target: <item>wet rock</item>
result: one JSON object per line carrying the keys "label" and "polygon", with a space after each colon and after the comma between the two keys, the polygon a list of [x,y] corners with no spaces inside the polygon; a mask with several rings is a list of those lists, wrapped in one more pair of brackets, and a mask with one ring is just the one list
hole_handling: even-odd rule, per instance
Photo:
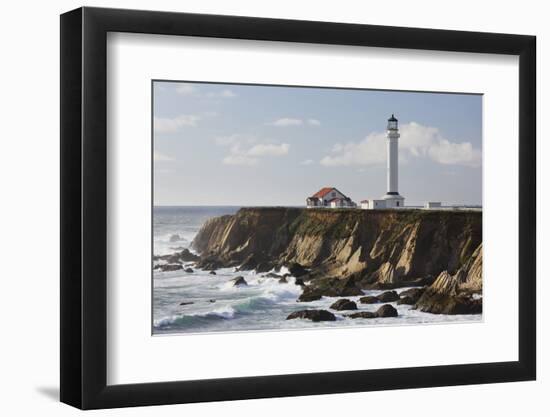
{"label": "wet rock", "polygon": [[199,260],[199,256],[196,255],[190,252],[189,249],[183,249],[182,251],[167,255],[160,256],[159,259],[165,260],[169,263],[195,262]]}
{"label": "wet rock", "polygon": [[215,299],[211,299],[209,300],[208,301],[208,302],[213,303],[217,302],[216,301]]}
{"label": "wet rock", "polygon": [[414,301],[413,305],[420,297],[424,292],[426,289],[426,287],[423,287],[419,288],[411,288],[407,290],[400,292],[399,295],[401,298],[405,297],[409,297],[414,300]]}
{"label": "wet rock", "polygon": [[414,305],[416,301],[410,296],[403,296],[405,297],[401,297],[397,302],[398,305]]}
{"label": "wet rock", "polygon": [[292,263],[287,267],[291,275],[297,278],[298,278],[307,274],[308,270],[304,268],[301,264],[294,262],[296,263]]}
{"label": "wet rock", "polygon": [[161,265],[157,265],[158,269],[159,269],[164,272],[176,271],[179,270],[183,269],[183,266],[180,264],[165,264]]}
{"label": "wet rock", "polygon": [[194,302],[181,302],[179,305],[181,306],[190,305],[194,304]]}
{"label": "wet rock", "polygon": [[319,300],[322,296],[337,297],[345,297],[363,295],[362,290],[355,285],[355,281],[351,278],[344,279],[334,278],[325,278],[321,279],[317,279],[310,281],[309,285],[304,287],[304,290],[297,301],[304,302]]}
{"label": "wet rock", "polygon": [[215,271],[212,270],[208,273],[211,275],[217,275]]}
{"label": "wet rock", "polygon": [[360,318],[368,318],[366,319],[374,318],[378,317],[376,313],[367,311],[363,311],[355,313],[346,316],[353,319]]}
{"label": "wet rock", "polygon": [[278,279],[282,277],[282,276],[276,273],[270,272],[266,274],[265,277],[270,278],[274,278]]}
{"label": "wet rock", "polygon": [[394,307],[389,304],[386,304],[382,306],[376,311],[376,315],[379,317],[395,317],[399,316],[397,311]]}
{"label": "wet rock", "polygon": [[355,302],[351,301],[348,299],[340,299],[331,305],[330,308],[336,310],[340,311],[345,310],[357,310],[357,306]]}
{"label": "wet rock", "polygon": [[310,320],[314,322],[329,321],[335,321],[336,317],[331,312],[324,310],[302,310],[291,313],[287,318],[287,320],[296,319],[300,318],[301,319],[306,319]]}
{"label": "wet rock", "polygon": [[180,236],[178,234],[175,234],[171,235],[171,236],[169,240],[172,243],[177,242],[182,240]]}
{"label": "wet rock", "polygon": [[246,281],[243,276],[239,276],[229,281],[233,283],[233,286],[246,286],[248,285]]}
{"label": "wet rock", "polygon": [[184,270],[186,273],[192,273],[195,271],[191,268],[189,267]]}
{"label": "wet rock", "polygon": [[396,291],[387,291],[383,293],[378,295],[377,298],[382,302],[391,302],[399,300],[400,297]]}
{"label": "wet rock", "polygon": [[359,299],[360,303],[365,304],[373,304],[378,303],[381,301],[375,296],[364,296],[366,297],[362,297]]}
{"label": "wet rock", "polygon": [[284,284],[288,283],[288,281],[286,277],[281,277],[278,281],[279,283]]}
{"label": "wet rock", "polygon": [[296,278],[295,282],[295,286],[296,285],[304,287],[305,285],[304,280],[300,278]]}
{"label": "wet rock", "polygon": [[475,299],[467,295],[456,295],[458,296],[435,293],[436,294],[431,294],[427,291],[419,300],[414,307],[420,311],[436,314],[448,314],[452,315],[461,314],[482,314],[482,299]]}

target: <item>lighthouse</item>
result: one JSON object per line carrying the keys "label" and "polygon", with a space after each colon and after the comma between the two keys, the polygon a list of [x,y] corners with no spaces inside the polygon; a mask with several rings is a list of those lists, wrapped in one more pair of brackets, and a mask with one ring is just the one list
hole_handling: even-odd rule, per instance
{"label": "lighthouse", "polygon": [[404,206],[404,197],[401,196],[398,191],[398,141],[400,136],[398,128],[398,121],[393,114],[388,120],[386,136],[387,140],[387,192],[382,198],[385,202],[386,208],[395,208]]}

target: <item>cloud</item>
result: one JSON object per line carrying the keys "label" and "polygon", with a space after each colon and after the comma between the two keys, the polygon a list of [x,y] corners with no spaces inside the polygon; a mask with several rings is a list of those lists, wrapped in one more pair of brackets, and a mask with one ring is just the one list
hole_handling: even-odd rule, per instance
{"label": "cloud", "polygon": [[253,146],[245,152],[250,156],[280,156],[287,155],[290,147],[290,145],[285,143],[280,144],[258,144]]}
{"label": "cloud", "polygon": [[303,122],[301,119],[291,118],[281,118],[267,124],[270,125],[279,127],[298,126],[303,124]]}
{"label": "cloud", "polygon": [[159,152],[155,150],[154,153],[154,160],[155,162],[162,161],[170,161],[174,159],[170,157]]}
{"label": "cloud", "polygon": [[258,159],[257,158],[253,158],[242,155],[235,155],[231,154],[223,158],[222,162],[227,165],[231,165],[252,166],[257,165],[258,161]]}
{"label": "cloud", "polygon": [[178,94],[185,96],[203,97],[210,98],[232,98],[237,97],[237,94],[233,91],[229,89],[225,88],[219,91],[211,91],[203,93],[199,89],[199,88],[191,84],[182,83],[177,86],[175,90]]}
{"label": "cloud", "polygon": [[176,88],[176,92],[179,94],[188,96],[190,95],[194,95],[198,93],[198,89],[194,86],[189,84],[179,84]]}
{"label": "cloud", "polygon": [[[481,165],[481,150],[477,149],[469,142],[454,143],[443,137],[438,128],[422,125],[415,122],[411,122],[400,127],[399,151],[401,160],[406,160],[414,158],[427,158],[440,164],[469,166],[476,167]],[[357,166],[381,163],[386,162],[386,138],[385,133],[378,132],[370,134],[360,142],[339,143],[334,146],[330,154],[321,159],[320,164],[329,167],[338,166]]]}
{"label": "cloud", "polygon": [[168,118],[154,117],[154,129],[155,133],[175,133],[183,127],[192,127],[196,126],[201,117],[194,115],[180,115],[173,118]]}
{"label": "cloud", "polygon": [[226,89],[219,92],[214,92],[212,91],[206,94],[206,97],[217,98],[219,97],[224,98],[230,98],[237,97],[237,93],[236,95],[233,91],[229,90]]}
{"label": "cloud", "polygon": [[305,125],[316,126],[320,126],[321,122],[319,120],[311,118],[310,119],[292,118],[284,117],[286,118],[281,118],[271,122],[265,124],[272,126],[281,127],[300,126]]}
{"label": "cloud", "polygon": [[286,143],[276,143],[264,142],[258,143],[258,139],[251,136],[235,134],[233,135],[216,138],[216,144],[225,147],[229,147],[229,155],[223,158],[222,162],[227,165],[237,165],[252,166],[257,164],[262,158],[271,157],[279,157],[287,155],[291,146]]}
{"label": "cloud", "polygon": [[311,159],[307,159],[301,162],[300,161],[300,165],[311,165],[315,162]]}

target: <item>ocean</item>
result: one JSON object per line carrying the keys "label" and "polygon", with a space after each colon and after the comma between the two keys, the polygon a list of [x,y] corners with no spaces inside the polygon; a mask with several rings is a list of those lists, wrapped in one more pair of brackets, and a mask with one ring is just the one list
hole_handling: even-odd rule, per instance
{"label": "ocean", "polygon": [[[351,312],[334,311],[337,321],[315,323],[303,319],[286,320],[287,316],[295,311],[306,309],[328,309],[331,304],[342,297],[324,297],[320,300],[309,302],[296,302],[302,288],[294,284],[294,278],[290,277],[287,284],[280,284],[277,279],[266,277],[253,271],[238,272],[231,268],[218,269],[215,276],[191,266],[195,272],[187,273],[182,270],[167,272],[153,270],[153,334],[187,334],[192,333],[276,330],[354,326],[399,325],[481,321],[482,315],[439,315],[412,310],[410,306],[391,303],[398,311],[398,318],[351,319],[344,317]],[[191,242],[204,222],[210,218],[237,212],[240,207],[230,206],[218,207],[206,206],[166,207],[154,207],[153,214],[154,255],[165,255],[188,248],[192,251]],[[359,304],[358,299],[362,296],[346,297],[357,302],[358,311],[376,311],[381,304]],[[229,281],[238,276],[244,276],[248,286],[233,287]],[[378,295],[384,291],[368,290],[363,295]],[[398,293],[408,288],[400,288]]]}

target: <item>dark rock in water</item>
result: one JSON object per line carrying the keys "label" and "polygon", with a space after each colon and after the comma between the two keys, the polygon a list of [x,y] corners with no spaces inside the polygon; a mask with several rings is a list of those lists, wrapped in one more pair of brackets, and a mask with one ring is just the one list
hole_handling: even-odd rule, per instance
{"label": "dark rock in water", "polygon": [[410,296],[403,296],[405,297],[401,297],[397,302],[398,305],[414,305],[416,301]]}
{"label": "dark rock in water", "polygon": [[382,306],[376,311],[376,315],[379,317],[395,317],[399,316],[397,311],[394,307],[389,304],[386,304]]}
{"label": "dark rock in water", "polygon": [[291,264],[287,267],[291,275],[297,278],[306,275],[308,272],[308,270],[304,268],[301,264],[295,262]]}
{"label": "dark rock in water", "polygon": [[308,319],[314,322],[327,321],[335,321],[336,317],[331,312],[324,310],[301,310],[291,313],[287,318],[287,320],[296,319],[298,318],[303,319]]}
{"label": "dark rock in water", "polygon": [[286,277],[282,277],[277,281],[282,284],[288,283],[287,279]]}
{"label": "dark rock in water", "polygon": [[161,265],[157,265],[158,269],[159,269],[164,272],[176,271],[179,270],[183,269],[183,266],[180,264],[165,264]]}
{"label": "dark rock in water", "polygon": [[243,276],[239,276],[229,281],[233,283],[233,286],[244,286],[248,285],[246,281]]}
{"label": "dark rock in water", "polygon": [[185,272],[188,273],[192,273],[195,271],[191,268],[189,267],[185,269]]}
{"label": "dark rock in water", "polygon": [[[295,281],[295,285],[301,286],[304,287],[305,285],[304,280],[300,278],[296,278]],[[286,278],[285,279],[286,281]]]}
{"label": "dark rock in water", "polygon": [[382,302],[391,302],[399,300],[400,297],[396,291],[387,291],[383,293],[378,295],[377,298]]}
{"label": "dark rock in water", "polygon": [[168,262],[169,263],[195,262],[199,260],[199,256],[196,255],[190,252],[189,249],[184,249],[181,251],[173,254],[160,256],[159,258]]}
{"label": "dark rock in water", "polygon": [[194,302],[182,302],[178,305],[182,306],[194,304]]}
{"label": "dark rock in water", "polygon": [[324,278],[322,279],[317,279],[310,281],[310,285],[304,287],[304,291],[297,301],[304,302],[319,300],[322,296],[341,297],[363,295],[362,290],[355,285],[355,281],[351,278],[344,279],[334,278]]}
{"label": "dark rock in water", "polygon": [[376,313],[367,311],[363,311],[355,313],[346,316],[353,319],[360,318],[368,318],[366,319],[375,318],[379,316]]}
{"label": "dark rock in water", "polygon": [[399,295],[401,298],[405,297],[409,297],[413,299],[415,303],[416,302],[424,292],[426,289],[426,287],[422,287],[418,288],[411,288],[407,290],[400,292]]}
{"label": "dark rock in water", "polygon": [[208,301],[208,302],[213,303],[217,302],[216,301],[215,299],[211,299],[209,300]]}
{"label": "dark rock in water", "polygon": [[364,296],[366,297],[362,297],[359,299],[360,303],[365,304],[373,304],[378,303],[381,301],[375,296]]}
{"label": "dark rock in water", "polygon": [[208,273],[211,275],[217,275],[215,271],[212,270]]}
{"label": "dark rock in water", "polygon": [[276,273],[270,272],[265,275],[265,277],[270,278],[281,278],[282,276]]}
{"label": "dark rock in water", "polygon": [[172,243],[177,242],[182,240],[181,237],[177,234],[175,234],[171,236],[169,240]]}
{"label": "dark rock in water", "polygon": [[340,311],[345,310],[357,310],[357,306],[355,302],[351,301],[348,299],[340,299],[331,305],[330,308],[336,310]]}
{"label": "dark rock in water", "polygon": [[415,305],[415,308],[421,311],[436,314],[449,314],[453,315],[458,314],[482,314],[482,299],[474,299],[468,295],[450,295],[435,293],[430,292],[432,291],[426,291],[426,293],[419,299]]}

